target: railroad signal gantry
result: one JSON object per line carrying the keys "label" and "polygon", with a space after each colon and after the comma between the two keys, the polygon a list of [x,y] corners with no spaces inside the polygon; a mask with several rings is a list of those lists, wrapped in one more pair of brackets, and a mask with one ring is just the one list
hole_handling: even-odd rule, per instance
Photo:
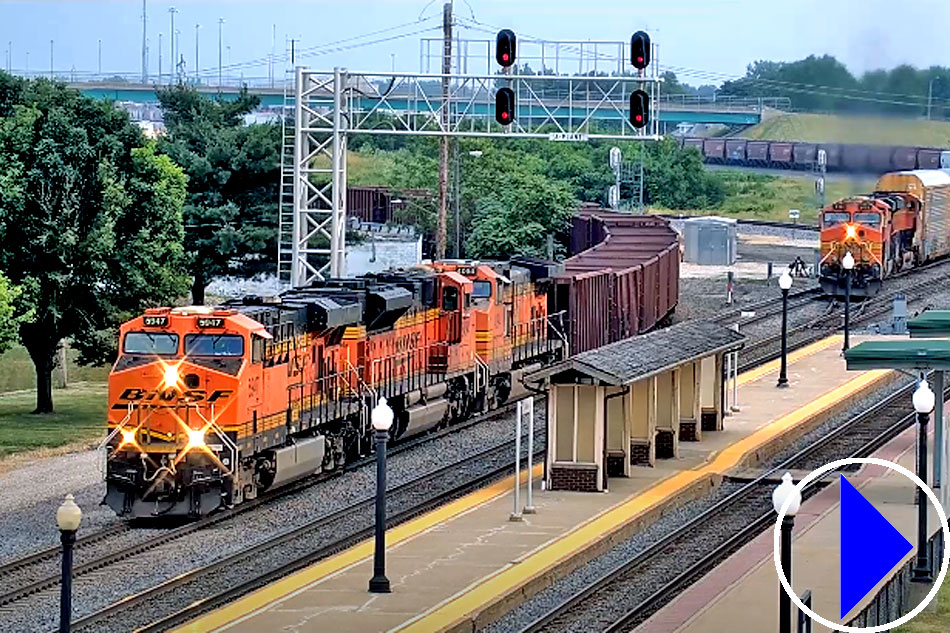
{"label": "railroad signal gantry", "polygon": [[[285,96],[279,234],[278,270],[282,282],[298,288],[322,279],[345,276],[346,188],[346,153],[349,136],[356,134],[407,136],[511,138],[540,138],[556,141],[585,141],[592,139],[640,141],[659,140],[657,105],[660,81],[648,35],[638,31],[631,40],[631,59],[637,73],[609,76],[573,75],[521,75],[516,65],[517,37],[507,28],[497,34],[495,58],[501,68],[498,74],[358,72],[339,67],[329,72],[296,67],[293,93]],[[449,89],[447,95],[432,87],[447,80]]]}

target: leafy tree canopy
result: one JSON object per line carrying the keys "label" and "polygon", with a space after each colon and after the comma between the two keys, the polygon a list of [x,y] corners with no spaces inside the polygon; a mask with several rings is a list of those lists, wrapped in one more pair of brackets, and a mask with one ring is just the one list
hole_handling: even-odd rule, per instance
{"label": "leafy tree canopy", "polygon": [[158,156],[126,114],[109,103],[88,98],[62,84],[42,79],[26,81],[0,73],[0,244],[0,268],[19,289],[14,301],[20,319],[17,335],[32,357],[37,373],[37,413],[52,412],[51,375],[55,354],[63,338],[71,337],[82,362],[100,362],[113,358],[117,324],[147,306],[170,302],[184,290],[181,211],[185,196],[186,176],[166,157]]}
{"label": "leafy tree canopy", "polygon": [[192,279],[192,299],[195,304],[204,304],[204,288],[212,277],[237,268],[238,272],[253,272],[260,268],[272,268],[276,257],[276,235],[280,156],[280,129],[274,124],[244,125],[244,116],[257,108],[261,99],[248,93],[246,88],[233,100],[205,96],[192,87],[178,85],[157,91],[168,134],[159,142],[159,149],[181,166],[189,177],[187,202],[184,209],[186,236],[185,243]]}

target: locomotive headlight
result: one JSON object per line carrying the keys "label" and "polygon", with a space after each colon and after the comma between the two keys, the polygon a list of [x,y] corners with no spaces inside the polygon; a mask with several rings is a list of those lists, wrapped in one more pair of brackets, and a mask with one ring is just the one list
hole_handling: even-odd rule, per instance
{"label": "locomotive headlight", "polygon": [[857,235],[857,228],[852,224],[848,224],[846,227],[846,239],[856,239]]}
{"label": "locomotive headlight", "polygon": [[188,429],[188,448],[201,448],[205,447],[205,433],[204,429],[194,430],[196,429]]}
{"label": "locomotive headlight", "polygon": [[178,384],[179,378],[178,367],[175,365],[165,365],[164,369],[163,384],[166,389],[174,387]]}
{"label": "locomotive headlight", "polygon": [[122,445],[136,445],[136,430],[121,430],[122,441]]}

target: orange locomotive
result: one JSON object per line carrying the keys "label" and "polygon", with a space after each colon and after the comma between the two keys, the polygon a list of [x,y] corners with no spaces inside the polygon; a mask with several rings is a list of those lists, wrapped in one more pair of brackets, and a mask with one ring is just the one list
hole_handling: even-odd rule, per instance
{"label": "orange locomotive", "polygon": [[396,414],[391,434],[394,440],[442,427],[526,394],[520,376],[563,354],[562,339],[548,318],[549,264],[528,261],[503,264],[450,261],[410,270],[328,282],[271,298],[249,297],[215,308],[196,307],[151,309],[120,327],[120,353],[109,377],[109,433],[102,446],[106,453],[107,502],[120,516],[199,516],[254,497],[260,492],[312,474],[341,468],[346,462],[371,451],[370,409],[384,395]]}
{"label": "orange locomotive", "polygon": [[855,262],[851,275],[852,294],[856,296],[871,296],[880,291],[883,279],[904,269],[915,267],[950,253],[950,172],[937,170],[917,170],[885,174],[879,179],[875,192],[867,196],[856,196],[836,202],[821,211],[821,226],[820,279],[823,292],[832,295],[844,294],[847,274],[841,264],[846,253],[850,252]]}

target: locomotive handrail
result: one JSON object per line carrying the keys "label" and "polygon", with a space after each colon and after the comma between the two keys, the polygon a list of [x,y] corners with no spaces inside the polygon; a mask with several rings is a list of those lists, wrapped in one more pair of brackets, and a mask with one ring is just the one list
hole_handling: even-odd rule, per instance
{"label": "locomotive handrail", "polygon": [[548,323],[557,336],[560,338],[564,346],[565,354],[565,358],[570,357],[570,346],[565,334],[558,328],[557,324],[553,321],[553,317],[557,316],[563,321],[564,309],[558,312],[547,316]]}
{"label": "locomotive handrail", "polygon": [[237,445],[232,441],[215,421],[214,408],[214,404],[210,404],[211,415],[211,419],[206,418],[202,414],[197,404],[194,405],[196,413],[205,423],[205,429],[211,429],[214,433],[228,449],[231,454],[231,467],[226,467],[228,477],[233,474],[232,467],[236,467],[238,451]]}
{"label": "locomotive handrail", "polygon": [[103,479],[106,477],[108,456],[106,450],[109,444],[122,429],[132,416],[133,410],[133,405],[130,401],[127,406],[127,412],[125,416],[116,426],[99,444],[96,449],[100,456],[97,466]]}

